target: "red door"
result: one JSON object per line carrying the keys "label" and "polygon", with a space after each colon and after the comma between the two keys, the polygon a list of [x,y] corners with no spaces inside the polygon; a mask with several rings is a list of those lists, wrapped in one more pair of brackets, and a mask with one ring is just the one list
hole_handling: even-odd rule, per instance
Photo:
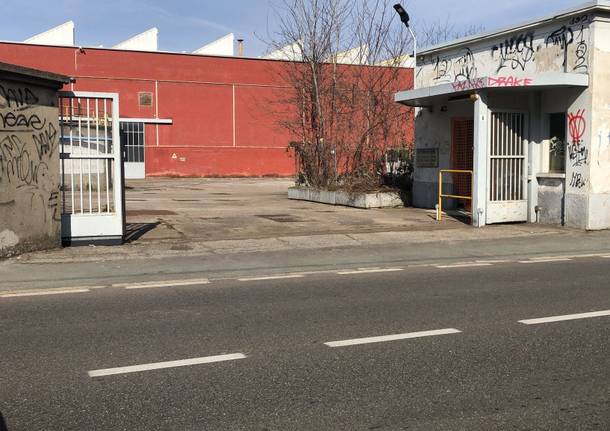
{"label": "red door", "polygon": [[[456,118],[452,120],[452,150],[451,154],[452,164],[452,169],[459,170],[473,170],[473,140],[474,122],[472,118]],[[469,174],[453,173],[454,194],[462,196],[472,196],[472,179]],[[460,200],[457,205],[467,210],[471,210],[471,201],[467,200]]]}

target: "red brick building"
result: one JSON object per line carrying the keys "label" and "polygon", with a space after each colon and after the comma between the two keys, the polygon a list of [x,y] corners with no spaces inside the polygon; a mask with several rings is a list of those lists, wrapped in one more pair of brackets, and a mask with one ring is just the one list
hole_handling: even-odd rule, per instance
{"label": "red brick building", "polygon": [[[131,164],[126,170],[130,177],[145,176],[287,176],[294,174],[295,164],[293,156],[287,148],[291,138],[278,124],[278,113],[290,109],[283,101],[288,88],[282,83],[280,70],[286,65],[284,61],[234,57],[209,56],[189,54],[64,46],[35,45],[22,43],[0,42],[0,61],[46,70],[74,77],[75,82],[66,86],[66,90],[119,93],[122,136],[125,140],[127,159]],[[405,69],[402,84],[397,83],[396,89],[408,87],[413,78],[411,69]],[[404,124],[411,129],[413,124]]]}

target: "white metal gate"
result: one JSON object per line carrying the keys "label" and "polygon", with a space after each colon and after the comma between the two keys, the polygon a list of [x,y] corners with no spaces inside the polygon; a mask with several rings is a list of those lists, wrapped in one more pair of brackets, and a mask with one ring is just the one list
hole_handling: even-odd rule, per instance
{"label": "white metal gate", "polygon": [[528,118],[525,113],[517,112],[492,112],[490,119],[490,139],[488,163],[488,194],[486,222],[490,224],[508,222],[518,222],[527,221],[527,160],[528,138]]}
{"label": "white metal gate", "polygon": [[123,187],[121,153],[119,133],[119,101],[117,93],[65,92],[60,92],[59,97],[60,125],[61,134],[60,151],[62,225],[62,238],[68,242],[91,241],[113,243],[122,242],[124,231],[123,206]]}

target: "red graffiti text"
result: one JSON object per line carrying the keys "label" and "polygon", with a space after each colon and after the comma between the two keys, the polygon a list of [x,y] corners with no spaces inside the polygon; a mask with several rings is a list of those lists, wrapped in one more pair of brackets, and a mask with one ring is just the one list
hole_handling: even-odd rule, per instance
{"label": "red graffiti text", "polygon": [[531,78],[520,78],[512,76],[502,76],[498,77],[488,77],[488,87],[523,87],[532,85],[533,81]]}

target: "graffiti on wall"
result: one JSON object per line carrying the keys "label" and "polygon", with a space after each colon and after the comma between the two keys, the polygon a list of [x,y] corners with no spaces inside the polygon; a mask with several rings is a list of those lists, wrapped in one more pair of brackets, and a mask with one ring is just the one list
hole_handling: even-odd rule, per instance
{"label": "graffiti on wall", "polygon": [[590,37],[589,27],[591,20],[589,15],[581,15],[562,21],[557,24],[507,35],[487,45],[477,44],[458,48],[454,51],[423,57],[423,67],[418,70],[418,77],[424,81],[419,84],[425,86],[467,81],[468,83],[458,87],[476,85],[478,79],[487,76],[514,74],[518,75],[561,71],[565,72],[588,73],[589,69]]}
{"label": "graffiti on wall", "polygon": [[546,39],[546,44],[547,48],[550,45],[559,46],[564,51],[569,45],[573,43],[574,39],[574,33],[571,27],[564,25],[559,28],[553,31]]}
{"label": "graffiti on wall", "polygon": [[493,46],[491,52],[492,58],[497,59],[498,63],[496,73],[506,68],[514,70],[518,70],[525,71],[526,67],[529,63],[534,61],[535,56],[534,41],[534,34],[532,31],[516,35],[506,39],[498,44]]}
{"label": "graffiti on wall", "polygon": [[31,207],[39,205],[44,209],[43,213],[46,222],[49,218],[59,221],[60,217],[58,206],[59,202],[58,192],[53,187],[52,174],[49,169],[51,159],[58,150],[59,136],[56,126],[41,115],[39,107],[39,100],[34,91],[26,87],[12,88],[0,84],[0,188],[14,190],[29,197]]}
{"label": "graffiti on wall", "polygon": [[589,15],[583,15],[572,18],[569,22],[554,30],[546,39],[546,47],[553,46],[559,47],[564,54],[564,59],[562,65],[565,66],[568,59],[568,52],[570,45],[575,45],[574,52],[574,63],[571,70],[586,73],[588,70],[588,45],[585,36],[585,26],[589,21]]}
{"label": "graffiti on wall", "polygon": [[588,72],[588,47],[587,42],[585,38],[584,32],[584,26],[582,26],[577,37],[578,41],[576,45],[575,54],[576,59],[574,64],[573,71],[584,73]]}
{"label": "graffiti on wall", "polygon": [[568,129],[570,137],[570,141],[568,145],[568,154],[571,165],[574,170],[571,178],[570,187],[581,189],[587,185],[587,180],[582,172],[578,172],[579,168],[589,164],[589,151],[585,144],[584,139],[587,127],[584,109],[580,109],[575,112],[568,113]]}
{"label": "graffiti on wall", "polygon": [[468,81],[476,79],[478,74],[474,54],[468,47],[461,51],[460,55],[456,58],[453,58],[437,56],[434,60],[434,80],[442,82],[451,82]]}

